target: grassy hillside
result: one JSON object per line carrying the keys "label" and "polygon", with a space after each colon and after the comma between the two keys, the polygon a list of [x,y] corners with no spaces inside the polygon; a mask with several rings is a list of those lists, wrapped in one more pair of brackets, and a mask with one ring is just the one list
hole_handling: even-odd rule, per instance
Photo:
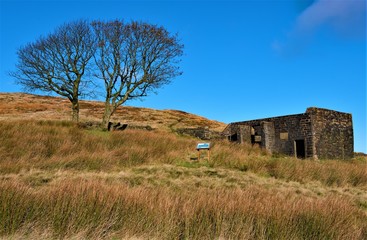
{"label": "grassy hillside", "polygon": [[[197,139],[177,135],[163,127],[153,131],[130,129],[120,132],[105,132],[93,129],[84,129],[68,121],[44,120],[19,120],[21,114],[37,114],[32,108],[22,112],[4,113],[4,106],[0,104],[2,111],[0,125],[0,238],[25,239],[226,239],[367,239],[367,186],[366,157],[359,157],[350,161],[329,160],[325,161],[299,160],[290,157],[272,156],[256,147],[234,144],[219,140],[214,141],[210,160],[203,155],[200,161],[191,160],[198,156],[195,147]],[[48,116],[56,114],[54,108]],[[53,100],[47,99],[48,104]]]}
{"label": "grassy hillside", "polygon": [[[19,93],[0,93],[0,120],[32,119],[35,120],[71,120],[71,106],[69,100],[64,98],[43,96]],[[222,131],[226,125],[220,122],[211,120],[192,114],[176,110],[155,110],[153,109],[124,106],[119,108],[112,117],[111,121],[125,123],[131,126],[149,126],[155,129],[168,130],[180,128],[201,127],[207,127],[211,130],[216,131]],[[91,101],[80,101],[80,118],[82,122],[89,121],[101,121],[104,108],[103,102]]]}

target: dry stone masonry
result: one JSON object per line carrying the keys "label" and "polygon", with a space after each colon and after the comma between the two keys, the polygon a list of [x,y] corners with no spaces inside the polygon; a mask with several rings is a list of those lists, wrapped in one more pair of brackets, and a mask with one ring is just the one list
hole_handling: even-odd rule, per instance
{"label": "dry stone masonry", "polygon": [[180,128],[176,130],[177,133],[183,135],[187,135],[192,136],[198,138],[202,140],[221,139],[222,137],[221,133],[219,132],[213,131],[206,127],[205,128],[201,127],[197,127],[199,128]]}
{"label": "dry stone masonry", "polygon": [[352,114],[344,113],[326,109],[312,107],[307,109],[305,113],[301,114],[291,115],[232,123],[227,126],[223,133],[230,141],[241,143],[257,144],[262,147],[273,153],[282,153],[300,158],[329,159],[348,159],[353,157],[354,149],[353,144],[353,135]]}

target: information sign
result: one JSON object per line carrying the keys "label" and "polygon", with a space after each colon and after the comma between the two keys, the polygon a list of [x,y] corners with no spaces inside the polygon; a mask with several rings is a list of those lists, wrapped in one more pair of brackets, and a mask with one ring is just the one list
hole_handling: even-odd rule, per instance
{"label": "information sign", "polygon": [[207,152],[208,162],[210,159],[210,143],[198,143],[196,148],[198,152],[198,160],[200,160],[200,150],[207,150]]}
{"label": "information sign", "polygon": [[197,144],[197,150],[204,149],[210,149],[210,143],[201,143]]}

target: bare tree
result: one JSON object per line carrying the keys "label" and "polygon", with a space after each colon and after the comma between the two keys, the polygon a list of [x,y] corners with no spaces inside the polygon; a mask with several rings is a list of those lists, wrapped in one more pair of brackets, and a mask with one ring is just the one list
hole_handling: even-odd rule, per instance
{"label": "bare tree", "polygon": [[183,45],[179,43],[177,36],[170,34],[167,30],[162,27],[141,22],[133,22],[126,24],[120,20],[106,22],[96,21],[92,23],[93,28],[97,39],[97,50],[95,56],[95,61],[96,65],[99,70],[96,77],[104,81],[106,94],[105,97],[105,109],[102,122],[102,126],[107,127],[111,117],[119,106],[132,99],[147,96],[147,94],[165,84],[167,84],[175,77],[182,74],[179,69],[178,63],[183,52]]}
{"label": "bare tree", "polygon": [[95,38],[91,30],[90,24],[84,20],[80,20],[62,25],[53,32],[45,37],[41,37],[36,41],[28,44],[18,50],[18,63],[16,66],[16,71],[11,73],[12,76],[16,77],[19,83],[24,86],[26,90],[32,91],[39,90],[46,92],[52,92],[68,98],[72,105],[72,117],[73,121],[79,121],[79,97],[82,93],[82,88],[87,86],[87,81],[81,78],[86,74],[88,65],[96,49]]}

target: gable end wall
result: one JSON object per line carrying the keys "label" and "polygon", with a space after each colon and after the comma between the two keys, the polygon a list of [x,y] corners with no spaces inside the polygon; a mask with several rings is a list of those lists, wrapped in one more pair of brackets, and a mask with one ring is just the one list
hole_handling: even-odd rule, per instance
{"label": "gable end wall", "polygon": [[352,116],[351,114],[334,111],[325,109],[315,108],[307,108],[307,113],[311,116],[313,135],[313,150],[315,159],[346,159],[353,158],[354,152],[353,127],[352,122]]}

